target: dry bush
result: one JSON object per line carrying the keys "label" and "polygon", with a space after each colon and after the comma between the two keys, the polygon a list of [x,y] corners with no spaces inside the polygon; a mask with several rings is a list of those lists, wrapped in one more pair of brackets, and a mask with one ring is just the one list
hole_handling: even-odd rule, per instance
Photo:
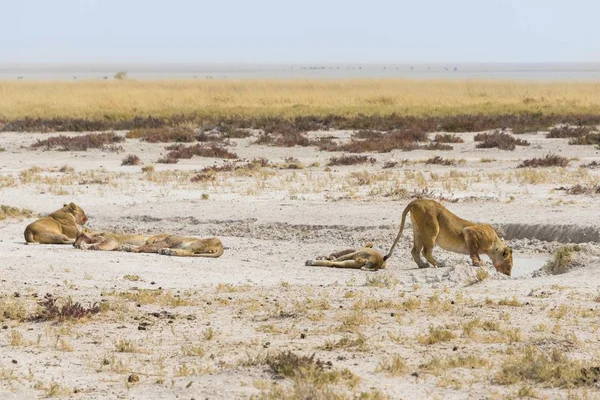
{"label": "dry bush", "polygon": [[454,134],[436,134],[435,139],[434,137],[434,142],[443,143],[463,143],[464,141],[463,139]]}
{"label": "dry bush", "polygon": [[334,157],[330,158],[327,165],[331,166],[346,165],[352,165],[369,163],[372,164],[376,163],[375,159],[371,157],[358,155],[343,155],[339,157]]}
{"label": "dry bush", "polygon": [[89,307],[85,307],[69,298],[63,300],[59,299],[48,293],[38,303],[39,309],[37,313],[29,318],[29,320],[37,322],[50,321],[56,320],[60,322],[70,320],[75,320],[90,316],[99,312],[100,312],[100,306],[96,303],[91,304]]}
{"label": "dry bush", "polygon": [[569,160],[567,158],[554,154],[548,154],[542,158],[535,158],[522,161],[516,168],[524,168],[528,167],[532,168],[543,167],[565,167],[569,164]]}
{"label": "dry bush", "polygon": [[596,184],[592,186],[581,184],[577,184],[573,186],[566,188],[562,187],[556,190],[566,190],[567,194],[574,195],[578,195],[585,194],[589,195],[594,194],[600,194],[600,184]]}
{"label": "dry bush", "polygon": [[494,379],[494,383],[506,385],[530,381],[544,384],[554,387],[563,387],[567,388],[585,386],[594,386],[600,378],[600,367],[586,365],[581,361],[570,360],[562,351],[555,349],[548,353],[530,346],[526,348],[524,352],[514,356],[505,361],[496,375]]}
{"label": "dry bush", "polygon": [[121,165],[139,165],[141,162],[140,158],[136,155],[130,154],[131,155],[127,155],[122,161]]}
{"label": "dry bush", "polygon": [[382,167],[383,169],[387,169],[395,167],[398,163],[397,161],[389,160],[385,162],[384,163]]}
{"label": "dry bush", "polygon": [[28,209],[20,208],[4,205],[0,205],[0,220],[11,219],[15,219],[30,218],[39,216],[39,214],[32,211]]}
{"label": "dry bush", "polygon": [[246,138],[252,136],[252,133],[247,130],[241,129],[231,129],[231,130],[227,132],[222,135],[226,138],[231,139],[239,139]]}
{"label": "dry bush", "polygon": [[196,141],[196,136],[191,128],[179,127],[174,128],[170,127],[163,127],[161,128],[140,128],[129,131],[126,135],[127,138],[138,138],[141,140],[151,143],[162,143],[177,142],[181,143],[185,142],[187,143]]}
{"label": "dry bush", "polygon": [[42,148],[47,150],[56,149],[60,151],[85,151],[91,148],[105,148],[105,146],[125,141],[125,138],[112,132],[104,132],[106,133],[81,135],[75,136],[66,136],[62,135],[56,136],[43,140],[38,139],[35,143],[31,145],[31,149],[38,149]]}
{"label": "dry bush", "polygon": [[586,168],[595,169],[600,167],[600,163],[596,161],[593,161],[587,164],[581,165],[581,167]]}
{"label": "dry bush", "polygon": [[453,149],[453,147],[447,144],[437,142],[433,142],[426,145],[417,147],[419,149],[427,150],[440,151],[448,151]]}
{"label": "dry bush", "polygon": [[456,160],[452,159],[446,159],[440,156],[435,156],[425,161],[426,164],[442,165],[447,166],[452,166],[457,164]]}
{"label": "dry bush", "polygon": [[328,151],[342,151],[354,153],[371,152],[378,152],[382,153],[391,151],[397,149],[408,151],[418,148],[418,142],[422,142],[427,141],[427,133],[416,130],[393,130],[393,131],[381,133],[370,131],[359,131],[364,139],[354,139],[348,143],[335,146],[329,146]]}
{"label": "dry bush", "polygon": [[191,183],[192,182],[206,182],[213,181],[217,178],[216,177],[214,173],[199,173],[190,178]]}
{"label": "dry bush", "polygon": [[600,133],[593,133],[587,135],[578,137],[576,138],[572,138],[569,142],[570,145],[595,145],[600,146]]}
{"label": "dry bush", "polygon": [[546,138],[576,138],[588,135],[591,131],[590,127],[583,126],[577,127],[566,125],[562,125],[564,126],[556,127],[551,129],[546,136]]}
{"label": "dry bush", "polygon": [[566,245],[558,248],[554,253],[552,259],[548,260],[544,265],[542,269],[546,272],[553,275],[562,274],[568,272],[572,267],[573,256],[574,252],[581,251],[581,247],[577,245]]}
{"label": "dry bush", "polygon": [[171,146],[166,148],[171,150],[166,156],[157,161],[160,163],[176,163],[180,159],[191,159],[193,156],[208,157],[230,159],[234,159],[238,158],[237,154],[231,152],[219,145],[215,144],[206,145],[204,144],[195,144],[197,145],[188,146],[180,145],[175,147]]}
{"label": "dry bush", "polygon": [[497,148],[503,150],[514,150],[518,144],[518,146],[529,146],[529,142],[521,139],[517,139],[513,136],[499,131],[496,131],[490,134],[488,133],[482,133],[475,135],[474,140],[482,142],[476,145],[477,148]]}

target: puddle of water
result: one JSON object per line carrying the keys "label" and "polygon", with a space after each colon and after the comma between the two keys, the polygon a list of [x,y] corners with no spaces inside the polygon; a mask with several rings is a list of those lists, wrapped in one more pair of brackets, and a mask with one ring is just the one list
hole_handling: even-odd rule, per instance
{"label": "puddle of water", "polygon": [[549,258],[548,256],[533,256],[529,257],[513,257],[513,267],[511,277],[520,277],[529,275],[535,271],[541,268]]}

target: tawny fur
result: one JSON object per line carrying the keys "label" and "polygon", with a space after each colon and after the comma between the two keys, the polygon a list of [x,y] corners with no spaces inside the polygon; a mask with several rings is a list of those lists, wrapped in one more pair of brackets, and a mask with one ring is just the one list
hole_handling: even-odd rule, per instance
{"label": "tawny fur", "polygon": [[[439,264],[432,254],[433,247],[437,245],[446,250],[463,254],[469,254],[474,266],[481,266],[482,262],[479,255],[484,254],[488,255],[499,272],[510,276],[513,264],[512,249],[504,244],[495,231],[490,225],[476,223],[462,219],[452,213],[438,202],[425,199],[417,199],[407,205],[402,214],[400,229],[398,234],[388,253],[384,258],[386,260],[390,257],[403,232],[406,216],[410,211],[411,217],[414,243],[411,253],[419,268],[426,268],[430,264],[437,268]],[[422,260],[420,256],[421,252],[427,261]]]}
{"label": "tawny fur", "polygon": [[215,237],[203,239],[190,237],[186,237],[174,235],[165,235],[167,236],[150,238],[146,244],[141,246],[132,246],[124,245],[122,250],[139,253],[157,253],[165,255],[187,257],[205,257],[216,258],[221,256],[224,251],[221,240]]}
{"label": "tawny fur", "polygon": [[117,251],[122,250],[123,245],[142,246],[155,241],[163,239],[169,235],[146,236],[144,235],[125,235],[109,232],[94,232],[83,230],[77,237],[73,245],[75,247],[84,250]]}
{"label": "tawny fur", "polygon": [[362,270],[373,271],[385,268],[385,262],[382,255],[372,248],[373,244],[369,243],[359,249],[348,249],[333,253],[328,256],[321,256],[314,260],[307,260],[305,264],[307,266],[315,266],[339,268],[361,269]]}
{"label": "tawny fur", "polygon": [[60,209],[52,213],[45,217],[33,222],[26,227],[24,233],[24,238],[27,243],[53,244],[72,244],[81,230],[81,226],[89,220],[83,210],[73,202],[66,204]]}

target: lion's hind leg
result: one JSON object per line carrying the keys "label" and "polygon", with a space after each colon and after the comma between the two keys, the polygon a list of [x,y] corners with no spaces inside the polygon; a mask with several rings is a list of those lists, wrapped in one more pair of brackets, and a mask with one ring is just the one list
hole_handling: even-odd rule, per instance
{"label": "lion's hind leg", "polygon": [[428,268],[429,264],[421,258],[421,253],[423,249],[423,241],[420,233],[416,224],[413,219],[413,246],[411,250],[411,254],[415,262],[419,268]]}
{"label": "lion's hind leg", "polygon": [[334,260],[336,261],[322,260],[309,260],[304,264],[307,266],[315,266],[326,267],[339,268],[356,269],[360,269],[364,266],[364,261],[360,260],[348,260],[342,261]]}
{"label": "lion's hind leg", "polygon": [[70,238],[66,235],[58,233],[53,233],[44,232],[34,235],[38,243],[43,244],[71,244],[75,243],[75,238]]}

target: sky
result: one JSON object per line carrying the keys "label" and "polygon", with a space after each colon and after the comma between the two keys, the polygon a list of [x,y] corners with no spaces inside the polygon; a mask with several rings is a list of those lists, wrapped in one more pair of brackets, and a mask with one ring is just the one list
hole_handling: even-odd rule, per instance
{"label": "sky", "polygon": [[347,0],[63,0],[0,0],[0,63],[337,63],[504,62],[600,62],[600,1],[592,0]]}

